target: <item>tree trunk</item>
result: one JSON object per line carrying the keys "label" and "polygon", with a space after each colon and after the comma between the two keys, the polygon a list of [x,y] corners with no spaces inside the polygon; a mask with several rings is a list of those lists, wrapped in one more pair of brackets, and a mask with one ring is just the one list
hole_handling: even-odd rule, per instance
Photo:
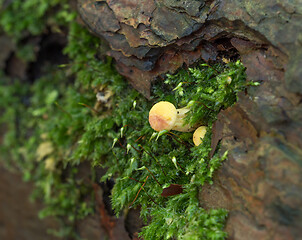
{"label": "tree trunk", "polygon": [[265,1],[253,0],[225,0],[209,1],[185,0],[181,1],[171,0],[136,0],[104,1],[78,0],[79,12],[92,31],[109,42],[110,48],[108,54],[115,58],[118,71],[129,79],[130,83],[148,98],[150,94],[150,83],[162,74],[175,71],[184,64],[190,65],[201,59],[205,61],[219,61],[223,58],[237,59],[238,55],[246,67],[248,80],[259,81],[261,86],[240,95],[236,105],[220,113],[218,121],[214,127],[219,132],[223,148],[229,151],[229,158],[217,174],[212,185],[204,186],[200,192],[200,203],[204,208],[223,207],[230,210],[226,228],[230,239],[299,239],[302,235],[301,225],[302,221],[302,174],[302,142],[300,131],[302,131],[302,33],[302,5],[300,0],[286,1],[269,0]]}

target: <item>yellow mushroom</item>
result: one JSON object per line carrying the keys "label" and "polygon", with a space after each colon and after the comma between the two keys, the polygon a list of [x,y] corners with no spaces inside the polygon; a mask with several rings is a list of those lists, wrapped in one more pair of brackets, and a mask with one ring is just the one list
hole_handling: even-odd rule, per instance
{"label": "yellow mushroom", "polygon": [[151,108],[151,109],[149,113],[149,122],[151,126],[155,131],[170,130],[174,130],[182,132],[189,132],[194,130],[194,127],[184,123],[184,118],[186,114],[190,109],[189,108],[185,108],[177,109],[176,108],[172,103],[166,101],[162,101],[157,103]]}
{"label": "yellow mushroom", "polygon": [[202,139],[203,139],[206,133],[206,126],[201,126],[199,127],[195,130],[195,131],[193,135],[193,141],[195,145],[196,146],[200,145],[202,143]]}

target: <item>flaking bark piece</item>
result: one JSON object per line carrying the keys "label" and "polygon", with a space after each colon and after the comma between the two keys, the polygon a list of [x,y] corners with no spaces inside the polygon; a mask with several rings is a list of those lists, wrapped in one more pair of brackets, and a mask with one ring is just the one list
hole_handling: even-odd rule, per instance
{"label": "flaking bark piece", "polygon": [[140,46],[135,48],[131,48],[125,36],[121,34],[109,32],[107,32],[103,34],[103,37],[107,40],[110,45],[111,49],[117,51],[122,52],[124,56],[129,57],[134,56],[140,59],[141,59],[146,56],[146,55],[151,49],[150,47],[146,46]]}
{"label": "flaking bark piece", "polygon": [[148,45],[148,41],[140,36],[141,34],[141,29],[132,27],[132,26],[122,23],[121,24],[121,29],[119,32],[119,33],[124,35],[126,39],[130,46],[130,47],[135,48],[141,46],[146,46]]}
{"label": "flaking bark piece", "polygon": [[[110,9],[106,3],[107,2],[88,0],[79,0],[78,3],[78,9],[82,18],[84,21],[89,27],[93,32],[100,36],[105,32],[116,32],[120,29],[120,25],[112,10]],[[107,20],[110,19],[110,21]]]}
{"label": "flaking bark piece", "polygon": [[164,5],[167,6],[167,7],[179,12],[184,12],[191,16],[198,17],[201,13],[200,9],[205,5],[205,1],[201,0],[196,1],[188,0],[179,1],[171,0],[163,0]]}
{"label": "flaking bark piece", "polygon": [[139,24],[143,24],[149,27],[152,16],[152,14],[156,7],[154,0],[107,0],[108,5],[112,9],[116,16],[119,21],[120,22],[135,27],[133,28],[137,28]]}
{"label": "flaking bark piece", "polygon": [[185,14],[181,14],[165,7],[156,8],[153,14],[153,19],[151,23],[151,29],[160,37],[168,42],[171,42],[181,38],[189,35],[193,32],[200,28],[201,24],[197,22],[193,19],[189,17]]}

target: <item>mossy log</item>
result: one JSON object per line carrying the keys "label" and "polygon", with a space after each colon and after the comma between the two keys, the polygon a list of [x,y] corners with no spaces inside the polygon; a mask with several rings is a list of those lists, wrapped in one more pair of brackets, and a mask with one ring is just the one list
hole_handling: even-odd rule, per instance
{"label": "mossy log", "polygon": [[215,177],[213,185],[204,186],[200,192],[200,203],[204,208],[223,207],[230,210],[226,228],[230,239],[299,239],[302,235],[301,225],[302,221],[302,140],[301,136],[302,124],[302,5],[300,0],[288,1],[270,0],[266,1],[234,0],[229,1],[223,0],[210,1],[196,0],[151,0],[145,1],[121,0],[117,1],[109,0],[98,1],[88,0],[78,0],[78,8],[83,20],[95,34],[107,40],[110,46],[109,55],[115,58],[118,71],[127,78],[134,87],[149,98],[151,82],[165,73],[174,72],[183,65],[190,65],[201,59],[205,61],[217,61],[222,56],[239,57],[247,68],[248,80],[261,82],[259,87],[241,94],[236,105],[220,113],[219,118],[214,127],[214,133],[217,141],[221,141],[222,148],[229,151],[229,157]]}

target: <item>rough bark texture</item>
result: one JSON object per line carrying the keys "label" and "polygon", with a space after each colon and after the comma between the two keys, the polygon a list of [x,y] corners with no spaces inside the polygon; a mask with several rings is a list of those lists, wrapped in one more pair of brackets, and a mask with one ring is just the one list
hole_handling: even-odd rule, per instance
{"label": "rough bark texture", "polygon": [[286,1],[272,0],[264,1],[236,0],[204,1],[186,0],[182,1],[170,0],[135,1],[125,0],[116,1],[110,0],[104,1],[79,0],[79,10],[83,19],[94,32],[108,41],[111,49],[108,53],[116,59],[119,72],[128,78],[132,85],[146,96],[150,97],[150,83],[157,77],[166,72],[173,72],[185,63],[189,65],[198,60],[216,60],[225,54],[231,56],[239,55],[247,69],[248,80],[260,81],[261,85],[257,88],[239,96],[239,101],[235,106],[220,113],[218,122],[214,128],[220,138],[223,148],[229,151],[229,158],[215,177],[213,185],[202,187],[200,194],[200,202],[203,207],[224,207],[230,210],[226,228],[230,239],[300,239],[302,235],[301,225],[302,221],[302,170],[302,141],[300,134],[302,127],[302,67],[302,5],[300,0]]}

